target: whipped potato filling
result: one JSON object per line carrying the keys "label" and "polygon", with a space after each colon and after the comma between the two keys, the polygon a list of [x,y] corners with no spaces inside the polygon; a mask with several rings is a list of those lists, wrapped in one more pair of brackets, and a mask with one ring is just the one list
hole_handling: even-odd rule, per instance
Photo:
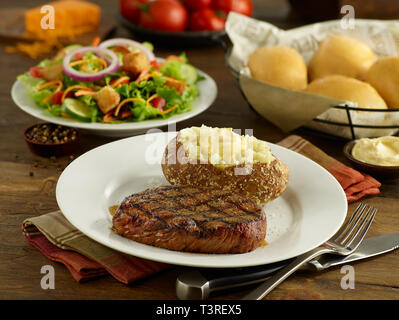
{"label": "whipped potato filling", "polygon": [[265,141],[259,140],[252,136],[246,135],[243,136],[236,133],[230,128],[214,128],[203,125],[200,127],[192,127],[181,130],[179,136],[179,142],[183,144],[189,158],[193,160],[197,160],[200,163],[209,163],[218,167],[225,167],[243,164],[262,163],[269,164],[275,159],[273,156],[269,147]]}

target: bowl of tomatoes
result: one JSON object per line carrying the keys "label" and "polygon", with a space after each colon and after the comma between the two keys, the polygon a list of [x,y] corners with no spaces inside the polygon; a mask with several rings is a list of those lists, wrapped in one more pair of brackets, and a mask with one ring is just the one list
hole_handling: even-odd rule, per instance
{"label": "bowl of tomatoes", "polygon": [[120,20],[123,25],[132,31],[135,36],[146,40],[173,46],[195,46],[214,45],[219,43],[224,40],[227,36],[225,32],[225,21],[229,12],[234,11],[249,16],[253,14],[253,5],[251,0],[119,0]]}

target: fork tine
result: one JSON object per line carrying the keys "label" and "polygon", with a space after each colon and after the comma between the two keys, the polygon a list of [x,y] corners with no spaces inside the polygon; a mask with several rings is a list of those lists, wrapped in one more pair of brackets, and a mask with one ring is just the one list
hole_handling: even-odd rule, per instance
{"label": "fork tine", "polygon": [[[375,208],[374,209],[371,214],[368,214],[363,220],[361,224],[358,229],[351,238],[346,245],[346,246],[351,247],[352,250],[356,250],[368,231],[378,210],[379,209]],[[371,212],[369,209],[368,213]],[[373,209],[373,207],[370,208]]]}
{"label": "fork tine", "polygon": [[352,222],[355,221],[354,223],[355,225],[358,221],[360,216],[362,216],[363,212],[364,212],[368,205],[366,204],[360,203],[353,213],[349,220],[344,224],[336,234],[332,240],[335,241],[339,241],[337,240],[343,237],[347,237],[348,231],[350,232],[351,231],[353,227]]}
{"label": "fork tine", "polygon": [[374,208],[371,205],[366,212],[357,218],[360,218],[356,220],[357,224],[354,224],[350,231],[348,233],[346,237],[342,240],[342,244],[346,246],[358,235],[361,230],[362,226],[366,221],[369,217]]}
{"label": "fork tine", "polygon": [[[364,202],[360,202],[359,204],[352,214],[348,221],[348,223],[351,223],[355,217],[357,213],[363,205],[363,203]],[[368,205],[366,204],[364,204],[364,205]]]}
{"label": "fork tine", "polygon": [[340,242],[343,246],[344,243],[347,243],[348,238],[350,237],[352,233],[357,231],[360,227],[359,223],[361,224],[367,217],[373,208],[370,206],[368,207],[367,205],[363,207],[360,214],[354,220],[346,234],[344,235],[343,240],[342,238]]}

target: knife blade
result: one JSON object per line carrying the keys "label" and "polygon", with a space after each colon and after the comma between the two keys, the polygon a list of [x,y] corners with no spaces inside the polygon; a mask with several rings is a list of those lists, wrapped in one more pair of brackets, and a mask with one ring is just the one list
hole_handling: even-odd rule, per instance
{"label": "knife blade", "polygon": [[[179,274],[176,281],[176,293],[179,299],[185,300],[194,299],[207,299],[212,292],[219,291],[223,291],[228,289],[239,288],[264,281],[270,276],[292,261],[293,259],[286,260],[271,264],[251,267],[228,269],[224,268],[216,269],[212,268],[186,269]],[[365,239],[356,251],[349,256],[325,255],[317,259],[310,261],[304,269],[309,270],[323,270],[335,266],[345,264],[383,254],[399,248],[399,232],[394,234],[384,235]]]}

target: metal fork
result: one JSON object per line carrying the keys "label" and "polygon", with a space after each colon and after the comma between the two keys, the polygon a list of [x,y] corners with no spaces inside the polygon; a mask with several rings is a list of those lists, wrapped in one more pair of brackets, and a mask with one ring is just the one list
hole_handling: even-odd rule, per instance
{"label": "metal fork", "polygon": [[349,219],[339,230],[333,237],[322,245],[302,255],[298,256],[295,260],[272,276],[251,292],[244,297],[243,300],[260,300],[270,292],[289,276],[303,265],[308,262],[323,254],[336,254],[345,256],[351,254],[357,249],[367,232],[371,224],[378,209],[368,205],[360,203]]}

